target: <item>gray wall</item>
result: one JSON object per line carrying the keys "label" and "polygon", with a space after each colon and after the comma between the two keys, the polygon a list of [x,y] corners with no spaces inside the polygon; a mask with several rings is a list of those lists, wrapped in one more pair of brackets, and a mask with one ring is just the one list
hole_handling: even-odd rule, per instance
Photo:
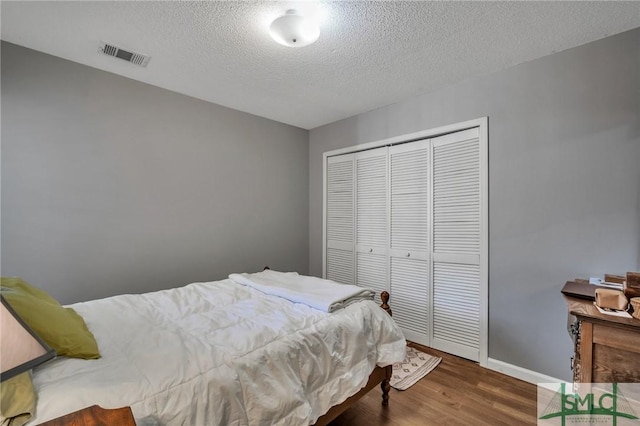
{"label": "gray wall", "polygon": [[490,288],[489,357],[565,380],[570,379],[569,359],[572,349],[566,330],[566,305],[559,291],[566,280],[576,277],[602,276],[605,272],[618,273],[640,269],[640,29],[629,32],[513,67],[504,71],[466,81],[439,91],[413,98],[310,131],[310,274],[322,274],[322,152],[487,116],[489,120],[489,284]]}
{"label": "gray wall", "polygon": [[308,131],[198,100],[7,43],[2,43],[2,112],[2,198],[1,271],[4,276],[20,276],[50,292],[64,304],[127,292],[142,292],[183,285],[193,281],[222,279],[232,272],[257,270],[268,264],[277,269],[308,271]]}

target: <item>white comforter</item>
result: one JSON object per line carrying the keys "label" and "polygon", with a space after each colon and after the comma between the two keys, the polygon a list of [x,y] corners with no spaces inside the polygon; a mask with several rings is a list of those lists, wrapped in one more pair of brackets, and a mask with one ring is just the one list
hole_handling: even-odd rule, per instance
{"label": "white comforter", "polygon": [[326,312],[333,312],[354,303],[364,300],[374,300],[374,291],[353,285],[342,284],[329,280],[316,277],[300,275],[295,272],[281,272],[270,270],[265,270],[261,272],[249,274],[229,274],[230,279],[240,284],[246,285],[267,294],[281,297],[296,303],[302,303],[319,310]]}
{"label": "white comforter", "polygon": [[225,425],[301,425],[313,423],[332,406],[340,403],[363,387],[375,365],[385,366],[404,359],[405,339],[389,316],[372,301],[359,302],[330,314],[237,284],[230,280],[192,284],[181,288],[140,295],[125,295],[71,305],[85,320],[98,342],[102,358],[97,360],[59,358],[34,370],[34,383],[38,396],[37,412],[32,425],[95,404],[108,408],[130,406],[139,426],[151,424],[202,426]]}

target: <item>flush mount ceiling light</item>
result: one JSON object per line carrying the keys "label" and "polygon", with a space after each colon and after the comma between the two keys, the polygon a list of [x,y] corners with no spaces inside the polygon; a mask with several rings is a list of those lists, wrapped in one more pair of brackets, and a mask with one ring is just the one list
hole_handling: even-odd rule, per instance
{"label": "flush mount ceiling light", "polygon": [[302,16],[295,10],[292,9],[287,11],[285,15],[280,16],[273,21],[270,26],[270,34],[275,41],[283,45],[291,47],[301,47],[309,45],[317,40],[320,32],[317,23],[312,19]]}

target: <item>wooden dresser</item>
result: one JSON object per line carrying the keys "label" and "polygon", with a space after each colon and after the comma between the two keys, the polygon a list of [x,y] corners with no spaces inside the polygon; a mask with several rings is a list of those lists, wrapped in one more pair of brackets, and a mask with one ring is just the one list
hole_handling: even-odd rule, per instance
{"label": "wooden dresser", "polygon": [[633,318],[623,318],[602,314],[597,310],[592,301],[565,296],[570,314],[574,316],[576,320],[570,326],[571,331],[575,338],[575,354],[573,360],[573,380],[577,383],[640,383],[640,320]]}

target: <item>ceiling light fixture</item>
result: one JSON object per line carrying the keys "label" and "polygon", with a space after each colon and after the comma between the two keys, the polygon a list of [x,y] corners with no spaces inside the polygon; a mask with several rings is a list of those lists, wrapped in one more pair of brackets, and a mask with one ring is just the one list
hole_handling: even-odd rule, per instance
{"label": "ceiling light fixture", "polygon": [[273,21],[270,26],[270,34],[275,41],[283,45],[291,47],[303,47],[311,44],[318,39],[320,31],[316,22],[310,18],[302,16],[295,10],[292,9],[287,11],[285,15],[280,16]]}

